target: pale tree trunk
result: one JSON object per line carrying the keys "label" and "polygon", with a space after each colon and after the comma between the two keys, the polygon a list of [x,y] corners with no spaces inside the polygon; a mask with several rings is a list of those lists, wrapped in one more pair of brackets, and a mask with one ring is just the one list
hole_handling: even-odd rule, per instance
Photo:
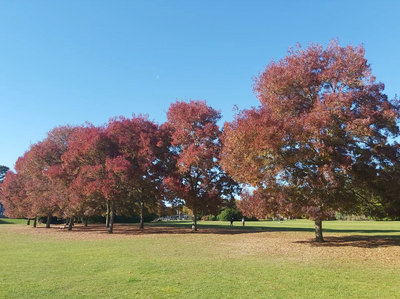
{"label": "pale tree trunk", "polygon": [[35,215],[34,220],[33,228],[34,226],[36,229],[37,223],[37,218]]}
{"label": "pale tree trunk", "polygon": [[324,242],[322,228],[322,220],[318,219],[316,220],[315,221],[315,232],[316,242],[320,243]]}
{"label": "pale tree trunk", "polygon": [[88,216],[85,216],[84,219],[84,226],[87,227],[88,225]]}
{"label": "pale tree trunk", "polygon": [[51,220],[51,214],[48,214],[47,217],[46,228],[50,228]]}
{"label": "pale tree trunk", "polygon": [[109,228],[110,224],[110,202],[111,201],[107,200],[107,204],[106,219],[106,227]]}
{"label": "pale tree trunk", "polygon": [[28,218],[27,221],[27,225],[30,225],[30,218]]}
{"label": "pale tree trunk", "polygon": [[142,201],[140,201],[140,229],[144,229],[144,202]]}
{"label": "pale tree trunk", "polygon": [[110,213],[109,228],[108,233],[112,234],[113,232],[114,215],[114,202],[113,199],[110,203]]}
{"label": "pale tree trunk", "polygon": [[198,231],[197,230],[197,213],[195,209],[193,209],[193,215],[192,228],[192,232]]}
{"label": "pale tree trunk", "polygon": [[68,230],[72,230],[72,228],[74,224],[74,217],[71,217],[69,223]]}

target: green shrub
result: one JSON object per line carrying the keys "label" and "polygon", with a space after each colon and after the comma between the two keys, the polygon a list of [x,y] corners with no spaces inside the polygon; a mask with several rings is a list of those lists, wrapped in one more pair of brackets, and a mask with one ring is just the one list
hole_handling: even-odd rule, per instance
{"label": "green shrub", "polygon": [[232,208],[225,208],[217,217],[218,220],[221,221],[230,221],[232,218],[234,221],[238,221],[242,219],[243,217],[242,213],[236,207]]}
{"label": "green shrub", "polygon": [[335,215],[334,219],[338,220],[347,221],[367,221],[371,220],[370,218],[364,215],[360,215],[346,214],[338,212],[336,212]]}

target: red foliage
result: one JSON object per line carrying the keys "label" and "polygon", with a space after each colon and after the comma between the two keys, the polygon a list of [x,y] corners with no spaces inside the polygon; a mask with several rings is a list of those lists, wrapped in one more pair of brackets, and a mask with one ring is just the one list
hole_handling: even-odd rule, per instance
{"label": "red foliage", "polygon": [[11,171],[8,171],[5,176],[4,180],[1,185],[1,197],[2,203],[5,208],[5,216],[13,218],[17,218],[30,217],[31,215],[29,201],[28,203],[26,192],[24,187],[25,183],[22,176],[15,173]]}
{"label": "red foliage", "polygon": [[192,101],[188,103],[182,101],[171,104],[167,114],[168,123],[173,129],[173,150],[176,154],[176,160],[177,170],[164,179],[165,186],[173,193],[176,198],[183,199],[187,207],[192,210],[195,216],[200,212],[206,213],[215,213],[216,208],[222,203],[222,191],[223,181],[226,180],[226,174],[219,168],[220,151],[221,147],[220,136],[221,132],[216,122],[221,118],[220,112],[215,110],[207,105],[205,101]]}
{"label": "red foliage", "polygon": [[10,173],[5,184],[5,188],[4,193],[7,194],[5,201],[9,200],[13,202],[13,207],[6,202],[6,213],[10,215],[17,215],[30,218],[36,216],[61,215],[67,196],[67,188],[65,183],[59,178],[61,170],[61,156],[67,149],[66,141],[73,128],[69,127],[58,127],[49,132],[46,139],[31,146],[30,150],[26,152],[23,156],[19,158],[15,166],[16,174]]}
{"label": "red foliage", "polygon": [[[111,200],[117,199],[119,191],[110,169],[115,163],[112,162],[116,155],[115,151],[104,127],[96,127],[90,124],[75,129],[68,139],[68,150],[62,155],[63,167],[66,176],[69,180],[69,189],[72,194],[70,206],[72,215],[80,212],[88,215],[85,211],[86,207],[95,205],[101,209],[105,204],[106,199]],[[91,210],[96,210],[93,206]]]}
{"label": "red foliage", "polygon": [[120,187],[128,199],[129,197],[128,205],[132,203],[138,203],[141,208],[142,221],[143,219],[143,209],[146,205],[147,210],[156,210],[160,202],[161,198],[159,190],[162,183],[162,177],[167,171],[167,161],[169,156],[170,134],[166,127],[160,127],[145,117],[140,115],[137,117],[133,116],[132,119],[122,117],[111,119],[107,128],[107,134],[117,151],[118,156],[107,163],[108,170],[118,177],[120,181]]}
{"label": "red foliage", "polygon": [[[391,150],[387,140],[398,135],[398,128],[396,124],[399,114],[399,105],[397,101],[388,101],[386,96],[382,92],[385,85],[376,82],[364,56],[364,47],[341,47],[333,40],[325,50],[319,45],[312,45],[304,50],[300,46],[295,50],[290,50],[289,55],[277,62],[271,62],[255,81],[254,90],[261,104],[260,107],[240,112],[233,122],[224,124],[224,133],[223,168],[241,182],[250,184],[260,189],[253,197],[245,196],[246,201],[253,200],[255,209],[262,209],[259,200],[263,199],[267,210],[273,211],[277,202],[281,213],[287,210],[289,203],[294,213],[301,212],[316,220],[329,218],[334,210],[352,210],[361,201],[357,188],[365,188],[372,178],[376,177],[379,170],[378,166],[388,160]],[[264,197],[259,197],[263,189],[274,190],[273,197],[285,199],[271,202]],[[259,212],[252,210],[253,216]]]}

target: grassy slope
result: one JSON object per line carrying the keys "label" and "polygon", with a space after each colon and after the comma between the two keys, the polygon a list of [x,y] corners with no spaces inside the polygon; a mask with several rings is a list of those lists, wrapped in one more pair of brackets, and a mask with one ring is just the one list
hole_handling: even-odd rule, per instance
{"label": "grassy slope", "polygon": [[[396,261],[365,259],[367,255],[359,256],[351,254],[343,259],[334,248],[316,248],[298,241],[285,241],[297,235],[308,242],[313,236],[313,226],[312,222],[295,220],[281,223],[273,222],[247,222],[244,230],[248,230],[249,234],[221,234],[215,233],[150,235],[98,238],[93,232],[92,237],[73,239],[65,230],[48,235],[43,227],[36,229],[43,233],[33,233],[35,229],[22,225],[0,225],[0,298],[212,298],[367,298],[399,298],[398,283],[400,277]],[[397,239],[400,235],[400,222],[324,222],[324,229],[327,237],[348,236],[361,233],[373,237],[378,235]],[[398,243],[375,247],[370,250],[383,250],[385,246],[398,251]],[[290,244],[302,252],[282,251],[281,247]],[[216,222],[201,222],[201,228],[215,227]],[[360,252],[358,248],[351,246],[345,249],[351,253]],[[221,226],[227,228],[228,223],[217,223]],[[267,232],[258,233],[262,226]],[[271,247],[277,250],[263,250]]]}

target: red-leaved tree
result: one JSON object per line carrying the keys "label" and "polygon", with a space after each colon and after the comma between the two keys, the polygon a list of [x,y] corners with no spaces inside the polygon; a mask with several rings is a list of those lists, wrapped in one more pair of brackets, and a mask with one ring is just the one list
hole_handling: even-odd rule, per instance
{"label": "red-leaved tree", "polygon": [[68,150],[62,156],[64,170],[70,181],[70,190],[75,194],[72,198],[71,207],[77,211],[87,209],[87,211],[102,210],[106,209],[106,225],[109,229],[109,233],[113,233],[114,210],[114,202],[119,199],[121,191],[120,175],[116,172],[117,166],[125,162],[117,157],[117,152],[115,147],[108,136],[105,127],[97,127],[90,124],[86,124],[88,125],[76,128],[73,133],[69,136],[68,143]]}
{"label": "red-leaved tree", "polygon": [[197,100],[198,101],[191,100],[190,102],[178,101],[172,104],[167,112],[168,124],[172,130],[172,153],[176,158],[176,171],[172,172],[164,179],[165,187],[175,195],[173,197],[184,200],[185,204],[193,213],[193,223],[192,230],[197,231],[197,217],[200,213],[207,214],[215,213],[217,209],[223,203],[223,196],[230,187],[230,178],[221,169],[219,165],[221,145],[220,136],[221,132],[216,122],[221,118],[220,112],[208,106],[205,101]]}
{"label": "red-leaved tree", "polygon": [[19,202],[14,195],[14,203],[16,208],[18,205],[19,214],[29,219],[33,217],[36,225],[36,216],[47,216],[47,222],[46,227],[50,227],[50,221],[52,216],[62,216],[62,210],[68,197],[66,183],[59,179],[53,179],[50,175],[53,171],[61,166],[61,156],[67,149],[66,140],[74,128],[67,126],[57,127],[50,131],[45,139],[31,146],[29,150],[21,157],[17,161],[15,167],[17,173],[14,175],[10,175],[10,180],[16,182],[20,189],[18,193],[20,198]]}
{"label": "red-leaved tree", "polygon": [[53,216],[60,216],[60,207],[62,204],[64,192],[63,191],[63,187],[56,181],[51,180],[48,175],[48,172],[51,167],[59,162],[57,156],[54,152],[54,148],[45,140],[32,145],[30,149],[23,156],[19,158],[15,166],[18,176],[20,176],[24,182],[23,187],[26,194],[29,205],[30,212],[27,215],[28,219],[30,215],[39,216],[46,216],[47,220],[46,227],[49,228],[52,215]]}
{"label": "red-leaved tree", "polygon": [[144,228],[144,217],[145,209],[149,211],[156,211],[162,199],[160,195],[160,188],[162,184],[162,177],[166,175],[168,158],[171,139],[169,132],[148,119],[146,115],[137,117],[133,115],[131,119],[122,117],[110,119],[107,129],[108,136],[115,146],[118,153],[119,163],[110,164],[110,168],[114,170],[114,173],[118,173],[121,183],[121,187],[125,196],[121,207],[125,208],[125,212],[135,211],[139,210],[140,216],[140,228]]}
{"label": "red-leaved tree", "polygon": [[290,50],[288,56],[277,62],[271,62],[255,80],[254,91],[261,105],[257,108],[243,111],[238,114],[233,122],[224,124],[224,133],[223,168],[241,182],[253,185],[261,191],[254,199],[262,197],[267,209],[272,211],[278,207],[280,212],[287,212],[288,207],[296,214],[301,213],[315,220],[316,242],[323,242],[322,220],[329,218],[336,211],[356,211],[358,206],[366,200],[359,191],[370,187],[379,174],[382,165],[389,163],[397,163],[393,146],[388,143],[388,139],[398,136],[399,130],[396,122],[399,116],[399,105],[397,101],[389,101],[383,93],[384,85],[376,82],[365,57],[363,46],[353,46],[341,47],[334,39],[325,49],[320,45],[311,45],[303,50],[299,45],[296,50]]}
{"label": "red-leaved tree", "polygon": [[30,208],[30,204],[27,197],[25,187],[24,177],[12,171],[8,171],[5,176],[4,180],[1,185],[1,195],[2,203],[5,209],[5,216],[13,218],[33,218],[33,216]]}

